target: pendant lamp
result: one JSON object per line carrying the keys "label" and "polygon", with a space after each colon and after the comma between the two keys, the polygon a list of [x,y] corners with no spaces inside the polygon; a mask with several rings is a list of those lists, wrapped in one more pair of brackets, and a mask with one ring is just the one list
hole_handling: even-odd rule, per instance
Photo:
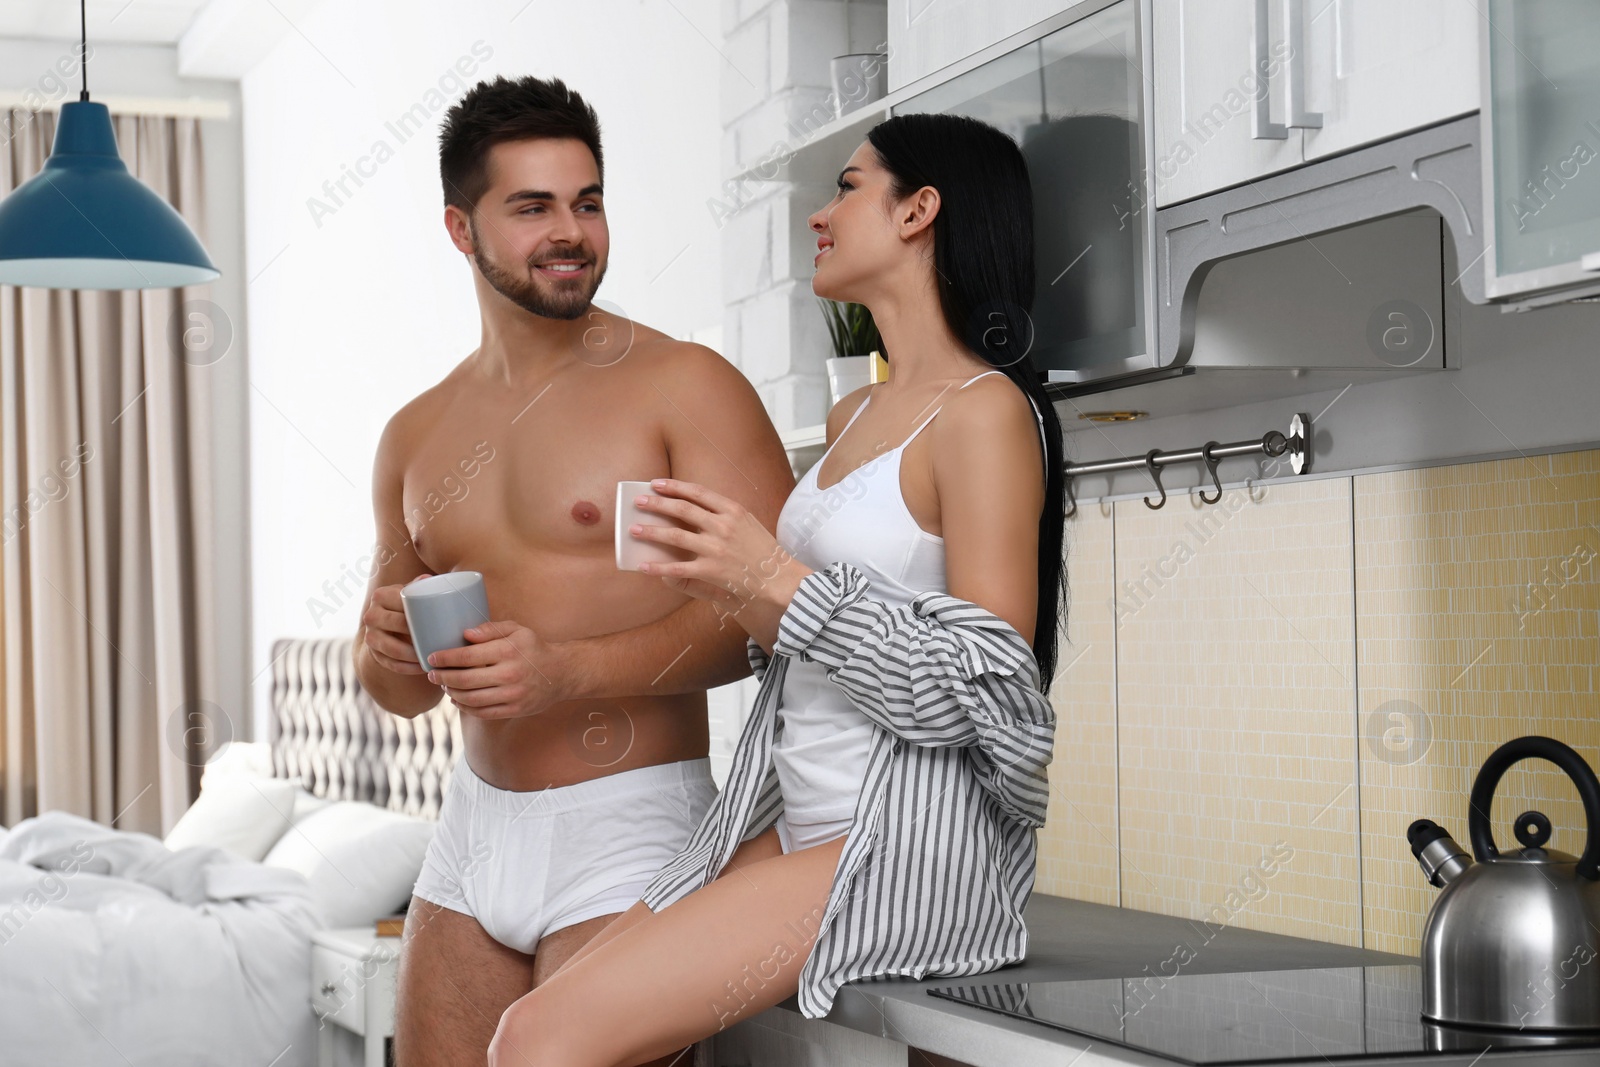
{"label": "pendant lamp", "polygon": [[62,289],[138,289],[178,287],[210,281],[220,276],[197,237],[171,205],[129,173],[120,157],[109,110],[105,105],[90,101],[87,87],[86,2],[79,0],[83,36],[84,82],[79,101],[62,105],[52,151],[41,171],[0,201],[0,284]]}

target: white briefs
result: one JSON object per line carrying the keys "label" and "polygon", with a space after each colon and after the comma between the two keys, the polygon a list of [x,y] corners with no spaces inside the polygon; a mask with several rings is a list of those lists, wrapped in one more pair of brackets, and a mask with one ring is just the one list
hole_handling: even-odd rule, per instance
{"label": "white briefs", "polygon": [[493,787],[474,774],[463,755],[455,764],[440,810],[439,822],[414,889],[415,896],[474,917],[491,937],[514,950],[533,955],[540,940],[551,932],[597,916],[622,912],[640,900],[651,879],[681,850],[701,822],[718,792],[706,757],[627,770],[578,783],[529,792],[509,791]]}

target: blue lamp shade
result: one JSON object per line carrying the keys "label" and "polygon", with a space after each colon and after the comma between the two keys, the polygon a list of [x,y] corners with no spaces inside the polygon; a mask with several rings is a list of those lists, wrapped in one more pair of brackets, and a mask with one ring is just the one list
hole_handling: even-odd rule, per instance
{"label": "blue lamp shade", "polygon": [[48,288],[87,289],[137,289],[178,287],[210,281],[220,276],[197,237],[174,208],[131,174],[119,156],[110,113],[105,104],[79,100],[62,106],[52,152],[41,171],[0,202],[0,284]]}

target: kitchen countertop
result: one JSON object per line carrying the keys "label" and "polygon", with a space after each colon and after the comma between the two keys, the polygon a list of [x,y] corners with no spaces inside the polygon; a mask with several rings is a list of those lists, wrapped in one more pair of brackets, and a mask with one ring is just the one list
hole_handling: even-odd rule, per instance
{"label": "kitchen countertop", "polygon": [[[1034,893],[1025,912],[1030,934],[1027,961],[982,975],[957,978],[883,979],[848,984],[840,989],[826,1021],[981,1067],[1019,1067],[1031,1064],[1083,1067],[1172,1067],[1175,1061],[930,995],[928,989],[1033,981],[1174,975],[1319,967],[1373,966],[1416,963],[1418,958],[1233,927],[1215,928],[1194,920]],[[1550,1067],[1594,1063],[1595,1049],[1531,1055],[1496,1049],[1494,1060],[1503,1067],[1522,1064]],[[1361,1067],[1472,1064],[1481,1053],[1360,1059]],[[788,1013],[805,1023],[792,996],[768,1011]],[[1181,943],[1189,945],[1188,962],[1178,972],[1173,950]]]}

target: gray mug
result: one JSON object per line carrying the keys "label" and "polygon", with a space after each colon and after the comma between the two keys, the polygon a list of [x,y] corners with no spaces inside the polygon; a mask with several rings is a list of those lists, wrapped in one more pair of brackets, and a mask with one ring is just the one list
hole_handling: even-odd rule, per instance
{"label": "gray mug", "polygon": [[425,669],[429,667],[428,656],[445,649],[462,647],[470,643],[465,636],[466,630],[491,621],[482,574],[476,571],[453,571],[448,573],[418,578],[401,589],[405,617],[419,662]]}

